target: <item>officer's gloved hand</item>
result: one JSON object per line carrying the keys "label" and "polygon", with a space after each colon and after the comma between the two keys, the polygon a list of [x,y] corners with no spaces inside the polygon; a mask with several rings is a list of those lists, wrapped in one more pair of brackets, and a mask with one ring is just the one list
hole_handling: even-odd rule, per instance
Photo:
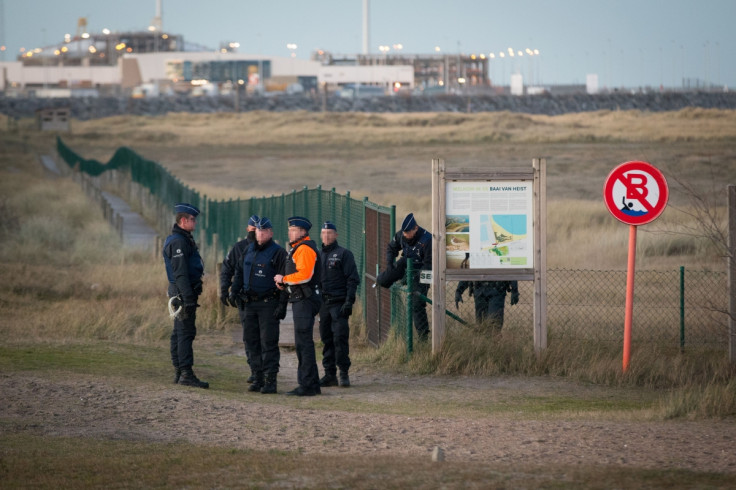
{"label": "officer's gloved hand", "polygon": [[183,306],[183,304],[180,298],[177,296],[178,297],[174,297],[171,301],[171,304],[174,309],[175,310]]}
{"label": "officer's gloved hand", "polygon": [[340,313],[341,318],[349,318],[352,314],[352,304],[348,302],[346,302],[341,306],[339,314]]}
{"label": "officer's gloved hand", "polygon": [[455,301],[456,309],[459,309],[459,303],[463,303],[462,295],[463,294],[458,291],[456,291],[455,294]]}
{"label": "officer's gloved hand", "polygon": [[233,293],[229,293],[231,294],[228,297],[228,302],[230,306],[237,308],[239,308],[239,302],[238,304],[239,299],[237,294]]}
{"label": "officer's gloved hand", "polygon": [[287,309],[287,304],[285,303],[281,303],[280,301],[276,307],[273,314],[273,318],[278,320],[282,320],[286,317]]}
{"label": "officer's gloved hand", "polygon": [[221,294],[220,296],[220,300],[223,305],[227,307],[228,306],[230,306],[229,299],[228,301],[228,296],[224,294]]}
{"label": "officer's gloved hand", "polygon": [[517,292],[512,292],[511,295],[510,304],[513,305],[517,304],[519,301],[519,293]]}

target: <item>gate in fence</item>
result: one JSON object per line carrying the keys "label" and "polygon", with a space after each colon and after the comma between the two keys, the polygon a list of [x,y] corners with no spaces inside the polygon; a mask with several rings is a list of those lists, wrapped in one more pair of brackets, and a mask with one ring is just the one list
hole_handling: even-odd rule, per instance
{"label": "gate in fence", "polygon": [[364,208],[365,238],[365,258],[363,272],[365,319],[368,341],[376,347],[385,341],[392,326],[391,291],[376,285],[376,278],[379,271],[386,269],[386,260],[385,251],[395,229],[395,206],[386,207],[366,202]]}

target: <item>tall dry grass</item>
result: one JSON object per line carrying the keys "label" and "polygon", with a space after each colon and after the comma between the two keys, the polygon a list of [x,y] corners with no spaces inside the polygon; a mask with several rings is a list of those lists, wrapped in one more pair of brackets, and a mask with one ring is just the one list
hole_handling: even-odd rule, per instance
{"label": "tall dry grass", "polygon": [[[4,312],[0,317],[0,329],[5,342],[47,341],[82,342],[93,340],[120,340],[136,342],[150,342],[164,339],[170,332],[171,325],[166,308],[166,281],[162,261],[152,257],[150,253],[126,248],[114,230],[103,219],[101,210],[88,200],[75,183],[67,179],[46,180],[29,171],[3,175],[0,186],[3,197],[1,207],[4,218],[0,227],[0,292]],[[199,325],[204,330],[223,327],[215,308],[216,298],[206,298]],[[208,283],[208,289],[215,290],[214,285]]]}
{"label": "tall dry grass", "polygon": [[705,140],[710,141],[736,138],[736,112],[730,110],[687,108],[676,112],[605,111],[548,116],[502,112],[467,114],[438,113],[380,114],[348,113],[315,113],[300,111],[285,113],[257,111],[235,114],[203,114],[173,113],[166,116],[117,116],[95,120],[75,122],[74,131],[80,139],[112,139],[109,143],[116,147],[134,142],[143,144],[152,143],[159,147],[192,146],[216,147],[233,145],[256,146],[276,145],[285,147],[334,146],[369,148],[378,145],[404,145],[471,144],[501,142],[530,143],[567,143],[605,141],[652,141],[665,142],[689,140]]}
{"label": "tall dry grass", "polygon": [[661,397],[649,416],[659,419],[670,418],[728,418],[736,416],[736,366],[731,365],[722,351],[714,352],[697,348],[682,352],[650,344],[636,348],[627,372],[622,371],[622,354],[620,346],[598,342],[578,342],[552,343],[542,354],[535,353],[531,339],[522,339],[505,331],[495,332],[472,325],[449,330],[439,352],[434,356],[429,343],[416,342],[412,354],[407,353],[405,340],[394,334],[381,346],[374,350],[361,350],[357,358],[362,362],[411,374],[432,375],[462,375],[487,377],[503,375],[544,376],[565,377],[591,383],[624,387],[636,387],[659,393]]}

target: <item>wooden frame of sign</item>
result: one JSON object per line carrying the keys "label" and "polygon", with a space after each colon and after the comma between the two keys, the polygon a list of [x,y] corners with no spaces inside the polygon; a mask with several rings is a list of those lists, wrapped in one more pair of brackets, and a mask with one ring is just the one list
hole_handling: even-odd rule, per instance
{"label": "wooden frame of sign", "polygon": [[[511,280],[534,281],[534,346],[537,353],[547,348],[546,302],[546,160],[542,158],[534,158],[531,168],[488,167],[482,168],[446,168],[443,159],[432,159],[432,271],[431,294],[433,299],[432,310],[432,352],[438,354],[445,336],[446,282],[464,280],[484,281],[489,280]],[[531,208],[533,236],[533,249],[530,253],[533,263],[531,267],[517,266],[513,267],[476,268],[447,268],[447,185],[454,182],[507,183],[515,181],[526,183],[532,182],[532,202]]]}

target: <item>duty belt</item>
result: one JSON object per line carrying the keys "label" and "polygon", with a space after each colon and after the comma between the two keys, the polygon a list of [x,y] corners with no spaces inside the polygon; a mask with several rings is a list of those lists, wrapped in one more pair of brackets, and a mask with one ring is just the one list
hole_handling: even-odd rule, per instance
{"label": "duty belt", "polygon": [[328,305],[342,303],[346,302],[345,301],[345,296],[337,296],[333,295],[323,294],[325,304]]}
{"label": "duty belt", "polygon": [[277,299],[279,296],[279,291],[275,290],[261,295],[254,293],[243,293],[242,296],[243,300],[246,304],[259,301],[268,302]]}
{"label": "duty belt", "polygon": [[309,285],[303,284],[298,284],[296,285],[287,285],[287,290],[290,295],[290,301],[292,302],[297,301],[308,298],[314,294],[319,294],[319,290],[315,287],[313,290]]}

